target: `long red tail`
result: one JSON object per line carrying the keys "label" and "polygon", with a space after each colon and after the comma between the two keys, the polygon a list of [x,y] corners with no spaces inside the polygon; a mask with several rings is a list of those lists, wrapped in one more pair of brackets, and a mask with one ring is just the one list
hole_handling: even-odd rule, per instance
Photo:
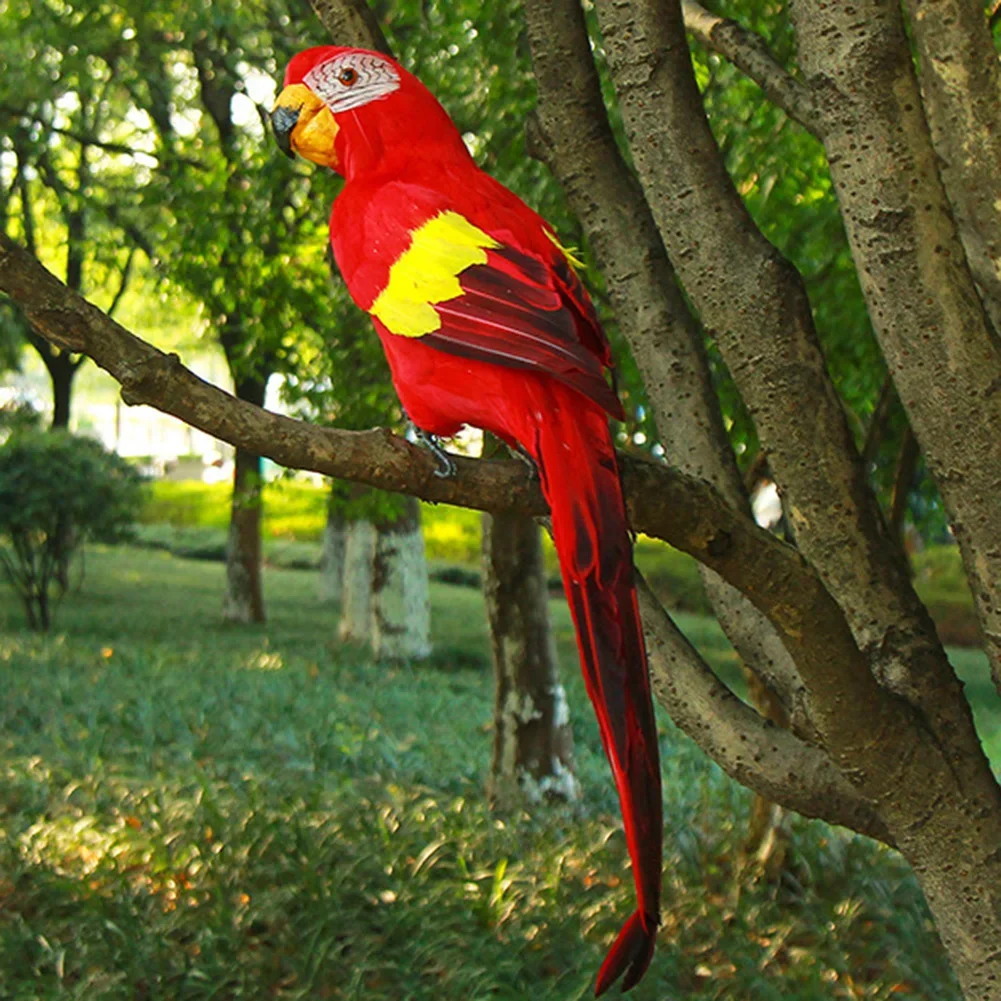
{"label": "long red tail", "polygon": [[662,800],[658,742],[633,574],[632,551],[612,439],[604,412],[570,389],[550,386],[544,420],[534,428],[535,442],[524,442],[538,463],[543,491],[551,507],[554,540],[576,632],[586,686],[599,723],[604,748],[611,765],[618,792],[637,893],[637,910],[624,926],[598,973],[595,991],[599,996],[625,972],[624,992],[640,981],[652,957],[659,915],[662,856]]}

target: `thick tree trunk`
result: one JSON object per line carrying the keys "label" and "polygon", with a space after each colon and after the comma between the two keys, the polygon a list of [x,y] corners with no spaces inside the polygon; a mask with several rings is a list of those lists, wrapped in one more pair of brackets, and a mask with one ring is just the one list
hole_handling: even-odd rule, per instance
{"label": "thick tree trunk", "polygon": [[372,589],[377,533],[372,523],[366,520],[353,520],[348,523],[345,534],[345,547],[341,617],[338,628],[338,637],[343,642],[372,644]]}
{"label": "thick tree trunk", "polygon": [[565,692],[559,680],[558,662],[549,618],[546,581],[539,530],[534,520],[516,513],[483,516],[484,592],[491,635],[495,682],[493,757],[488,785],[491,802],[505,810],[550,799],[574,801],[581,792],[574,772],[572,729]]}
{"label": "thick tree trunk", "polygon": [[[262,461],[259,455],[237,447],[235,457],[231,518],[226,556],[227,588],[223,605],[223,617],[228,621],[243,623],[263,622],[265,618],[261,569],[261,509]],[[239,379],[236,383],[236,397],[263,407],[267,381],[266,377]]]}
{"label": "thick tree trunk", "polygon": [[[998,599],[1001,552],[997,545],[999,444],[1001,352],[976,292],[955,222],[996,224],[997,209],[976,203],[985,196],[966,167],[985,155],[979,142],[936,153],[927,128],[930,117],[941,141],[947,140],[946,125],[961,109],[948,109],[933,77],[944,68],[952,83],[965,77],[963,50],[952,46],[948,66],[937,60],[932,33],[955,29],[958,5],[926,4],[908,30],[898,5],[861,0],[848,7],[809,0],[791,3],[804,79],[821,94],[825,146],[848,237],[876,333],[910,423],[946,503],[984,629],[996,685],[1001,689],[1001,603]],[[910,767],[881,807],[901,851],[915,870],[966,998],[972,1001],[1001,1001],[1001,794],[979,747],[965,750],[962,729],[936,730],[946,756],[934,777]],[[985,228],[978,252],[972,229],[967,228],[967,247],[985,282],[997,249]],[[916,24],[925,46],[922,57],[930,106],[923,107],[910,46]],[[970,186],[969,196],[948,201],[941,177]],[[931,12],[945,16],[933,27],[921,22]],[[997,120],[996,99],[979,108]],[[986,33],[981,7],[976,32]],[[932,727],[939,722],[925,706]]]}
{"label": "thick tree trunk", "polygon": [[426,659],[431,653],[430,630],[430,600],[428,570],[425,555],[419,502],[414,497],[405,497],[401,514],[392,520],[379,525],[375,554],[372,590],[373,652],[379,658],[406,660]]}
{"label": "thick tree trunk", "polygon": [[328,503],[327,514],[323,535],[319,571],[318,596],[325,603],[340,604],[343,596],[347,526],[343,505],[343,494],[335,481],[331,487]]}

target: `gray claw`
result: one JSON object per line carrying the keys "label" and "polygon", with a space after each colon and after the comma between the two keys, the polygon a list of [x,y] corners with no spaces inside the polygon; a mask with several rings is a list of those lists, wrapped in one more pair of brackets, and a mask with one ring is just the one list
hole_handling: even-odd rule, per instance
{"label": "gray claw", "polygon": [[537,482],[539,478],[538,469],[535,460],[527,450],[519,444],[517,447],[509,448],[513,455],[515,456],[527,466],[529,473],[529,482],[533,483]]}
{"label": "gray claw", "polygon": [[434,472],[435,476],[442,479],[454,478],[457,474],[457,466],[451,455],[441,446],[436,435],[426,432],[411,422],[408,423],[415,439],[432,454],[438,464],[438,468]]}

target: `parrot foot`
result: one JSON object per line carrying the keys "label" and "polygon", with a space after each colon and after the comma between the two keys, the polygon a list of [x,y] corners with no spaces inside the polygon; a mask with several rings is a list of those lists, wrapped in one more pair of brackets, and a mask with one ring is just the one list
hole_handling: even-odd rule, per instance
{"label": "parrot foot", "polygon": [[454,478],[457,474],[457,467],[453,458],[441,445],[437,436],[418,427],[410,420],[409,429],[415,441],[429,451],[438,464],[438,468],[434,471],[434,475],[439,478],[446,479]]}
{"label": "parrot foot", "polygon": [[508,447],[512,454],[526,465],[528,469],[530,483],[536,483],[539,479],[538,468],[534,458],[523,446],[518,444]]}

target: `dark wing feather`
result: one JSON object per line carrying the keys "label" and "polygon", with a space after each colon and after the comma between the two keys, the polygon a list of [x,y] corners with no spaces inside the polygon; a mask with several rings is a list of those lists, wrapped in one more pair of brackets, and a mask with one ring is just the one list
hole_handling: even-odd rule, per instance
{"label": "dark wing feather", "polygon": [[464,295],[434,305],[442,321],[440,329],[424,335],[421,341],[452,354],[545,373],[578,390],[620,421],[624,416],[621,404],[603,376],[608,354],[598,327],[587,314],[561,281],[553,285],[545,264],[535,258],[506,247],[489,250],[487,263],[466,268],[458,277]]}

